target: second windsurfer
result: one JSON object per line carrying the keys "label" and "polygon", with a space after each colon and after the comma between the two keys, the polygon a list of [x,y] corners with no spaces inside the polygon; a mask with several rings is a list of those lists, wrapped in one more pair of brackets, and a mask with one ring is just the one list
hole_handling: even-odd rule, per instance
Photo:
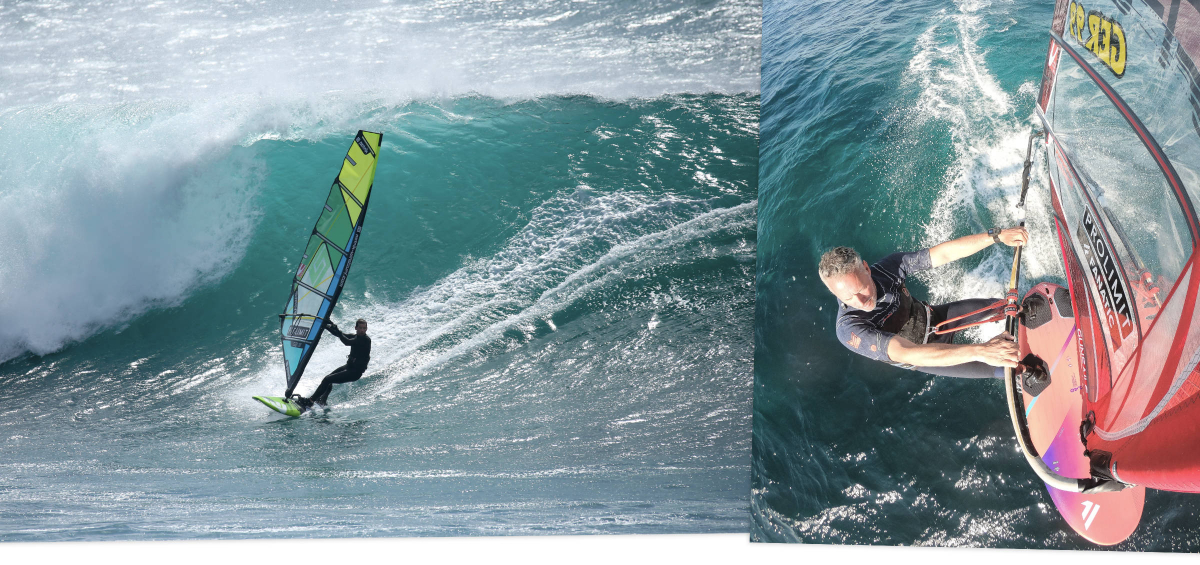
{"label": "second windsurfer", "polygon": [[[1005,367],[1017,367],[1019,358],[1017,346],[1005,333],[983,344],[953,344],[955,332],[939,335],[932,332],[938,324],[986,308],[996,301],[987,299],[971,299],[931,306],[913,298],[903,282],[910,273],[934,268],[972,255],[998,242],[1013,247],[1028,243],[1028,233],[1022,226],[963,237],[915,252],[891,254],[870,267],[851,247],[837,247],[823,254],[819,267],[820,279],[837,298],[839,305],[836,329],[839,340],[851,351],[875,360],[936,375],[969,378],[1001,378]],[[962,318],[959,324],[967,325],[988,317],[989,311]]]}

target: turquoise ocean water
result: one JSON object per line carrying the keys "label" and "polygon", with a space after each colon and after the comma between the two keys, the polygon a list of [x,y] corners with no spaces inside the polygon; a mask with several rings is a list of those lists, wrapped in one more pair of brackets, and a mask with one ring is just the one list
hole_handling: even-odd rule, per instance
{"label": "turquoise ocean water", "polygon": [[[851,354],[834,336],[836,302],[814,273],[821,253],[836,245],[852,245],[871,262],[899,250],[915,250],[995,226],[1027,221],[1034,244],[1023,257],[1022,290],[1039,280],[1061,280],[1061,266],[1051,230],[1044,166],[1036,162],[1026,211],[1016,209],[1022,163],[1047,46],[1053,2],[982,0],[885,2],[764,2],[761,156],[755,355],[752,538],[759,541],[1083,549],[1094,547],[1071,531],[1055,510],[1044,487],[1018,454],[1000,383],[957,381],[895,369]],[[1200,497],[1149,491],[1141,526],[1118,550],[1196,551]],[[911,281],[914,293],[937,302],[1003,295],[1012,255],[991,249]],[[976,339],[999,333],[998,327],[977,332]]]}
{"label": "turquoise ocean water", "polygon": [[[0,6],[0,363],[0,541],[581,533],[734,532],[747,528],[753,285],[756,243],[759,5],[753,2],[475,2],[209,3],[180,1],[153,4],[52,2]],[[352,272],[333,318],[345,328],[360,316],[369,320],[374,354],[363,380],[334,388],[330,411],[285,420],[249,398],[283,391],[278,320],[299,255],[344,153],[358,128],[384,133],[374,192]],[[309,394],[323,375],[343,362],[347,349],[327,337],[297,389]]]}

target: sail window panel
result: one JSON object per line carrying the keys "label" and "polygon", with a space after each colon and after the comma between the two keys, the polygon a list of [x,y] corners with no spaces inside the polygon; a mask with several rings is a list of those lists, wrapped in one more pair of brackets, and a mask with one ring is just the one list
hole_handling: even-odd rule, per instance
{"label": "sail window panel", "polygon": [[325,300],[321,295],[305,288],[297,285],[298,305],[298,313],[303,314],[314,315],[318,314]]}
{"label": "sail window panel", "polygon": [[345,248],[353,231],[353,224],[340,188],[335,182],[331,190],[325,206],[316,226],[316,230],[331,241]]}
{"label": "sail window panel", "polygon": [[1165,69],[1157,63],[1138,67],[1136,73],[1128,73],[1137,79],[1145,75],[1143,87],[1133,92],[1131,87],[1140,84],[1122,80],[1115,88],[1137,114],[1170,160],[1193,201],[1200,199],[1200,116],[1198,112],[1200,100],[1192,101],[1197,93],[1189,67],[1192,63],[1178,58],[1178,48],[1152,50],[1156,54],[1161,54],[1169,60]]}
{"label": "sail window panel", "polygon": [[1074,225],[1083,215],[1086,204],[1083,200],[1082,189],[1070,172],[1067,156],[1061,152],[1052,143],[1050,147],[1049,170],[1056,189],[1059,195],[1059,200],[1067,217],[1068,221],[1072,223],[1072,230],[1076,229]]}
{"label": "sail window panel", "polygon": [[284,319],[282,325],[282,337],[285,341],[292,340],[299,340],[301,341],[310,339],[312,327],[316,324],[313,317],[308,315],[301,315],[294,317],[289,317]]}
{"label": "sail window panel", "polygon": [[283,352],[286,363],[285,367],[289,377],[294,373],[299,364],[305,348],[295,346],[290,342],[285,340],[283,343]]}
{"label": "sail window panel", "polygon": [[294,274],[295,277],[301,278],[304,276],[311,264],[312,258],[316,256],[317,250],[323,242],[317,237],[310,237],[299,266]]}
{"label": "sail window panel", "polygon": [[[1175,329],[1179,327],[1185,300],[1171,300],[1160,313],[1160,324],[1172,331],[1156,331],[1149,334],[1142,345],[1139,363],[1129,363],[1115,379],[1107,405],[1120,408],[1104,412],[1097,431],[1105,440],[1114,441],[1142,431],[1170,400],[1166,393],[1183,382],[1190,372],[1185,370],[1189,360],[1186,354],[1178,360],[1171,374],[1163,375],[1164,370],[1178,336]],[[1195,342],[1200,331],[1200,327],[1191,326],[1188,341]],[[1195,351],[1186,347],[1184,351]]]}
{"label": "sail window panel", "polygon": [[[322,297],[298,285],[293,283],[293,289],[285,309],[286,314],[315,314],[321,306]],[[290,338],[309,339],[309,333],[305,329],[314,325],[311,319],[287,317],[282,320],[282,336],[285,341]]]}
{"label": "sail window panel", "polygon": [[[1084,188],[1072,173],[1069,156],[1052,143],[1050,147],[1049,171],[1067,222],[1070,227],[1068,242],[1071,247],[1071,254],[1080,262],[1078,266],[1090,272],[1089,257],[1094,257],[1095,249],[1089,238],[1081,235],[1085,230],[1081,225],[1084,218],[1095,218],[1084,198]],[[1110,362],[1113,367],[1124,367],[1135,349],[1137,341],[1131,323],[1122,323],[1118,320],[1101,315],[1099,319],[1104,321],[1099,325],[1103,335],[1095,334],[1097,344],[1102,339],[1107,341],[1107,350],[1112,352],[1111,358],[1105,355],[1105,366]],[[1074,272],[1073,278],[1086,287],[1094,299],[1113,305],[1116,299],[1111,296],[1111,288],[1092,274],[1085,278],[1082,272]],[[1092,371],[1088,375],[1090,395],[1098,389],[1092,381],[1096,374]],[[1128,317],[1119,317],[1124,320],[1132,319],[1141,310],[1133,310]],[[1107,312],[1120,309],[1096,306]],[[1099,292],[1110,296],[1108,300],[1099,297]],[[1078,312],[1076,316],[1087,316]]]}
{"label": "sail window panel", "polygon": [[1108,254],[1106,248],[1097,250],[1095,242],[1085,235],[1086,228],[1082,225],[1086,219],[1096,219],[1084,197],[1084,187],[1071,171],[1072,164],[1068,155],[1052,144],[1049,165],[1052,180],[1059,196],[1066,222],[1070,227],[1069,243],[1082,268],[1090,273],[1086,280],[1081,272],[1074,278],[1088,288],[1093,299],[1109,306],[1096,306],[1105,312],[1121,312],[1122,298],[1128,312],[1128,316],[1118,314],[1114,317],[1101,315],[1103,335],[1112,354],[1110,361],[1113,367],[1124,367],[1136,347],[1136,333],[1133,329],[1133,320],[1139,311],[1129,298],[1128,291],[1123,284],[1115,284],[1095,275],[1091,261],[1098,259],[1097,252]]}
{"label": "sail window panel", "polygon": [[293,281],[292,290],[284,309],[284,314],[294,314],[298,312],[298,297],[295,289],[300,288]]}
{"label": "sail window panel", "polygon": [[[328,293],[333,276],[333,267],[331,263],[329,246],[321,241],[304,275],[300,280],[307,285],[322,292]],[[301,299],[304,300],[305,291],[301,290]],[[304,311],[316,313],[317,309]],[[310,291],[306,293],[319,296]]]}
{"label": "sail window panel", "polygon": [[[1123,0],[1089,0],[1083,3],[1089,12],[1111,20],[1122,30],[1123,64],[1119,67],[1122,72],[1119,79],[1110,66],[1082,42],[1068,34],[1063,36],[1096,70],[1133,110],[1170,159],[1193,200],[1200,196],[1200,100],[1192,101],[1198,91],[1195,87],[1196,66],[1180,42],[1196,42],[1199,31],[1194,21],[1174,20],[1174,34],[1164,26],[1164,18],[1146,3]],[[1091,31],[1084,31],[1083,38],[1088,39]],[[1114,40],[1112,47],[1114,53],[1117,47]]]}
{"label": "sail window panel", "polygon": [[[1152,157],[1135,132],[1104,93],[1069,56],[1063,53],[1060,58],[1052,112],[1047,114],[1057,138],[1065,146],[1084,182],[1105,231],[1112,239],[1113,250],[1125,271],[1124,275],[1130,282],[1145,282],[1138,304],[1148,301],[1159,307],[1184,267],[1192,246],[1192,242],[1184,212],[1156,160]],[[1079,230],[1080,217],[1074,217],[1072,230]],[[1138,316],[1143,326],[1150,325],[1144,316]]]}

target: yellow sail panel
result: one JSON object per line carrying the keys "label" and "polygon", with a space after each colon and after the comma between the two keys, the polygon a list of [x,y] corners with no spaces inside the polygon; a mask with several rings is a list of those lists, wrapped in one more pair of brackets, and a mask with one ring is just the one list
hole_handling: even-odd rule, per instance
{"label": "yellow sail panel", "polygon": [[375,172],[375,166],[372,164],[371,168],[366,172],[355,187],[351,190],[355,197],[361,202],[365,202],[372,185]]}
{"label": "yellow sail panel", "polygon": [[348,151],[339,176],[342,183],[361,204],[365,202],[372,184],[381,140],[381,134],[363,131],[355,140]]}
{"label": "yellow sail panel", "polygon": [[[352,190],[358,186],[363,174],[365,167],[365,160],[360,157],[356,158],[347,154],[347,158],[343,160],[343,166],[338,178],[346,188]],[[353,164],[350,159],[354,159]]]}
{"label": "yellow sail panel", "polygon": [[350,195],[343,191],[342,195],[345,201],[346,207],[353,224],[357,225],[358,220],[361,212],[361,208]]}

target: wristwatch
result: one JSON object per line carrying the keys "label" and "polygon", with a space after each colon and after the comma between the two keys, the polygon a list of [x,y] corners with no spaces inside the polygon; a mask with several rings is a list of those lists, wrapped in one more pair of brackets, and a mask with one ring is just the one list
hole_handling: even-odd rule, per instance
{"label": "wristwatch", "polygon": [[991,236],[995,243],[1002,243],[998,236],[1002,232],[1002,228],[990,228],[986,233]]}

